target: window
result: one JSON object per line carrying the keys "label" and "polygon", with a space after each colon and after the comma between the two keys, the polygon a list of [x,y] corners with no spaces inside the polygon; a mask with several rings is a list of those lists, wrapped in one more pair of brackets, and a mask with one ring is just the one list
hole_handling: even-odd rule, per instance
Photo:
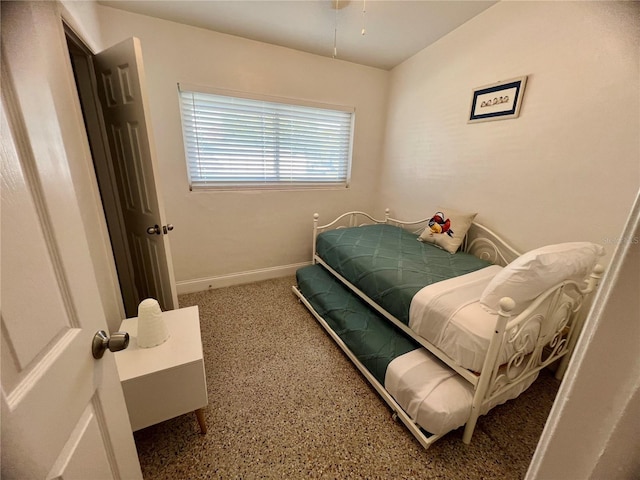
{"label": "window", "polygon": [[224,188],[228,189],[261,188],[314,188],[326,186],[348,186],[349,182],[354,109],[263,97],[235,92],[211,91],[179,85],[183,131],[190,184],[191,188]]}

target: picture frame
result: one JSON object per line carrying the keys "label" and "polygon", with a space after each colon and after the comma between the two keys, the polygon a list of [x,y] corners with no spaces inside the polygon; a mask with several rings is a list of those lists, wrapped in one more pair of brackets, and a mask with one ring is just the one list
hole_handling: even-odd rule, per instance
{"label": "picture frame", "polygon": [[467,123],[473,123],[516,118],[519,116],[521,106],[527,79],[527,76],[521,76],[489,85],[487,85],[473,89],[471,103],[470,112]]}

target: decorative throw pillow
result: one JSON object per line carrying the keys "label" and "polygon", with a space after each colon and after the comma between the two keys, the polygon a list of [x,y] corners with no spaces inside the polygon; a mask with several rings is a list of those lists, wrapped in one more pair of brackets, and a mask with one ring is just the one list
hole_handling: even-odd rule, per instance
{"label": "decorative throw pillow", "polygon": [[604,255],[604,247],[588,242],[570,242],[542,247],[525,253],[501,270],[489,283],[482,294],[480,300],[481,305],[488,311],[492,313],[497,313],[499,309],[499,301],[504,297],[511,297],[516,304],[513,314],[521,313],[530,302],[548,289],[566,280],[574,280],[578,282],[584,280],[594,267],[598,257]]}
{"label": "decorative throw pillow", "polygon": [[418,238],[422,242],[434,244],[451,253],[455,253],[460,246],[477,213],[462,213],[449,209],[439,209],[429,221],[427,226]]}

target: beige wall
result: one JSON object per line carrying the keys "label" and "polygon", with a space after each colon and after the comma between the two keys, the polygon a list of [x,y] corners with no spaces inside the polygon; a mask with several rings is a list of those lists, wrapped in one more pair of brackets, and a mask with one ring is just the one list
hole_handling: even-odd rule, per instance
{"label": "beige wall", "polygon": [[[327,220],[347,209],[369,209],[373,202],[372,191],[379,173],[389,72],[169,22],[98,6],[103,48],[131,36],[140,37],[146,69],[151,116],[158,156],[161,186],[168,221],[176,226],[170,237],[176,278],[180,291],[185,291],[184,282],[202,278],[205,285],[212,278],[260,269],[268,269],[310,261],[312,216],[317,211]],[[338,190],[227,192],[200,191],[191,193],[188,188],[176,85],[180,82],[356,107],[356,115],[351,188]]]}
{"label": "beige wall", "polygon": [[97,3],[90,1],[60,0],[62,7],[62,14],[65,21],[72,29],[85,43],[89,48],[95,52],[102,48],[102,44],[100,28],[100,23],[97,10],[98,8]]}
{"label": "beige wall", "polygon": [[[426,217],[439,205],[479,213],[478,220],[497,230],[521,250],[564,241],[588,240],[606,245],[608,260],[640,183],[640,37],[638,29],[639,6],[638,2],[500,2],[392,70],[382,186],[378,207],[391,206],[396,215],[411,218]],[[519,119],[467,124],[472,88],[523,75],[529,76]]]}
{"label": "beige wall", "polygon": [[[625,266],[609,273],[569,368],[527,478],[600,478],[605,473],[613,478],[631,478],[638,473],[636,432],[630,427],[638,422],[637,324],[639,283],[637,213],[625,236],[633,243],[620,243],[627,217],[640,186],[640,5],[636,2],[500,2],[391,71],[384,161],[378,207],[392,206],[395,216],[412,218],[428,216],[437,205],[480,212],[477,218],[500,233],[522,251],[560,241],[587,240],[604,244],[609,262],[618,247],[619,256],[610,267]],[[467,125],[472,88],[523,75],[529,75],[520,118]]]}
{"label": "beige wall", "polygon": [[638,429],[640,418],[640,357],[638,353],[640,334],[640,298],[637,294],[640,290],[640,198],[639,194],[608,271],[596,296],[591,314],[588,318],[554,405],[527,475],[527,479],[635,479],[640,478],[640,436]]}

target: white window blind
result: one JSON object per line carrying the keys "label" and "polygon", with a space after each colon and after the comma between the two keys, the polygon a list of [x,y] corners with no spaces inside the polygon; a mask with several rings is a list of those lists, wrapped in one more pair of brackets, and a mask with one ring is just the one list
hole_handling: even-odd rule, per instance
{"label": "white window blind", "polygon": [[317,106],[269,100],[195,91],[179,85],[184,140],[191,188],[296,188],[326,186],[348,186],[349,181],[354,108],[321,108]]}

